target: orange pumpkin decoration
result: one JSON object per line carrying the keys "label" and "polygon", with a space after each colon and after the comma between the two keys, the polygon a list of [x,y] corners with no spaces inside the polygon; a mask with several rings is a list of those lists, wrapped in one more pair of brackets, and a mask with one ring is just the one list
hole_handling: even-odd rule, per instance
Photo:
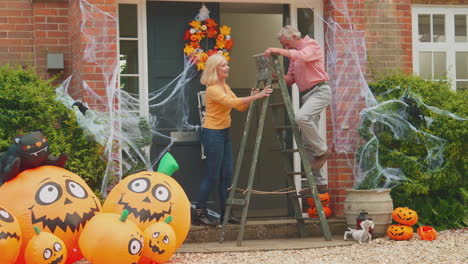
{"label": "orange pumpkin decoration", "polygon": [[79,245],[82,253],[87,260],[94,264],[120,264],[137,263],[141,256],[144,243],[144,239],[142,234],[138,227],[131,221],[127,221],[128,211],[124,210],[121,215],[110,213],[99,213],[89,221],[82,231],[79,241]]}
{"label": "orange pumpkin decoration", "polygon": [[0,207],[0,263],[14,263],[20,251],[22,239],[20,225],[16,218],[7,210],[1,206]]}
{"label": "orange pumpkin decoration", "polygon": [[143,253],[141,258],[138,263],[142,264],[163,263],[169,260],[173,255],[176,249],[176,235],[173,229],[169,224],[172,220],[171,215],[163,222],[159,222],[151,225],[146,228],[144,232],[145,245],[143,249]]}
{"label": "orange pumpkin decoration", "polygon": [[[82,178],[75,174],[63,168],[52,166],[41,166],[21,172],[13,179],[3,184],[0,188],[0,204],[8,204],[10,208],[11,213],[16,216],[20,224],[23,237],[22,247],[19,256],[17,260],[17,264],[21,264],[25,263],[23,258],[25,248],[29,241],[34,235],[34,231],[33,226],[37,226],[43,231],[49,232],[60,238],[65,244],[68,251],[68,256],[76,255],[75,252],[78,245],[78,239],[83,226],[101,209],[101,205],[98,199]],[[74,260],[80,256],[74,256]]]}
{"label": "orange pumpkin decoration", "polygon": [[[318,195],[321,202],[323,206],[327,206],[330,202],[330,196],[328,192],[324,192],[326,193],[319,193]],[[308,198],[307,200],[310,207],[315,207],[315,203],[313,198]]]}
{"label": "orange pumpkin decoration", "polygon": [[28,243],[25,250],[25,257],[26,264],[61,264],[66,262],[67,258],[67,251],[66,247],[64,243],[61,239],[54,235],[48,232],[41,232],[38,227],[34,226],[36,234]]}
{"label": "orange pumpkin decoration", "polygon": [[135,222],[141,230],[145,230],[149,225],[164,221],[167,217],[172,216],[174,220],[170,224],[173,228],[177,237],[177,243],[176,248],[180,247],[187,235],[190,227],[190,203],[187,196],[181,186],[171,177],[163,173],[146,171],[128,176],[115,186],[108,196],[103,206],[103,211],[116,213],[126,209],[130,212],[129,219]]}
{"label": "orange pumpkin decoration", "polygon": [[416,224],[418,220],[418,217],[417,212],[406,207],[397,207],[392,213],[392,218],[397,222],[404,225],[408,225],[410,226]]}
{"label": "orange pumpkin decoration", "polygon": [[[312,218],[317,218],[319,217],[318,214],[316,207],[312,207],[308,209],[308,216]],[[329,218],[331,216],[332,212],[331,208],[327,206],[324,206],[322,207],[326,218]]]}
{"label": "orange pumpkin decoration", "polygon": [[437,232],[433,227],[429,226],[422,226],[417,229],[418,237],[419,235],[420,239],[430,241],[435,240],[437,237]]}
{"label": "orange pumpkin decoration", "polygon": [[414,233],[414,232],[411,226],[403,225],[397,224],[399,225],[390,225],[387,230],[387,235],[390,239],[397,240],[407,240],[411,239]]}

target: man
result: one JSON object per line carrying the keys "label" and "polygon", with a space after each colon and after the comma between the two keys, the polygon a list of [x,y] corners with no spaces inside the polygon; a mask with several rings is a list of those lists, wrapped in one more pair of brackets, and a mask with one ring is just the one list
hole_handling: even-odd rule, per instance
{"label": "man", "polygon": [[[284,49],[278,48],[268,48],[265,52],[265,56],[269,57],[271,53],[279,54],[290,59],[290,63],[287,75],[284,76],[286,84],[290,87],[294,82],[298,85],[302,103],[302,107],[298,111],[295,116],[295,120],[301,130],[302,138],[311,166],[319,193],[323,193],[327,192],[328,179],[321,174],[320,170],[330,155],[333,147],[327,147],[326,140],[319,134],[319,127],[320,113],[330,104],[331,98],[331,89],[326,82],[330,79],[325,71],[324,58],[322,50],[318,42],[307,36],[301,39],[301,33],[295,28],[289,25],[282,28],[277,36]],[[309,189],[300,193],[304,194],[311,193]]]}

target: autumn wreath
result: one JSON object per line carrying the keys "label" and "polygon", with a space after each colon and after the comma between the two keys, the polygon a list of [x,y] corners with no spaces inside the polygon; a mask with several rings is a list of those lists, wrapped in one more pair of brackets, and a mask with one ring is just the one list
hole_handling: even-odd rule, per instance
{"label": "autumn wreath", "polygon": [[[185,44],[184,52],[197,66],[198,70],[203,70],[208,57],[214,54],[219,53],[224,55],[227,61],[230,61],[229,51],[231,51],[233,44],[233,40],[230,35],[231,29],[230,27],[224,25],[218,28],[217,29],[218,24],[213,19],[209,18],[201,21],[194,20],[189,23],[190,28],[186,30],[184,38]],[[211,50],[208,46],[212,46]]]}

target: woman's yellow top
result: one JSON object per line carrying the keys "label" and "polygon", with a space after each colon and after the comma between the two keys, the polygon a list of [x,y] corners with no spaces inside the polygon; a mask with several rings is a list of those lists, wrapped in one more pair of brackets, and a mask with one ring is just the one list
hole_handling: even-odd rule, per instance
{"label": "woman's yellow top", "polygon": [[247,109],[248,105],[244,104],[242,100],[235,95],[227,84],[225,84],[224,87],[217,85],[208,86],[206,90],[205,99],[205,118],[204,122],[203,127],[211,129],[222,129],[229,128],[231,124],[231,118],[230,114],[232,107],[239,111],[243,111]]}

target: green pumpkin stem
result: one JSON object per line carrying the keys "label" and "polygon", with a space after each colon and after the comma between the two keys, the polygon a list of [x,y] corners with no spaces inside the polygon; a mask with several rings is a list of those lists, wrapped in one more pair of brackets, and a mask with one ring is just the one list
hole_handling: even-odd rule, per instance
{"label": "green pumpkin stem", "polygon": [[129,212],[126,208],[122,213],[120,219],[120,221],[125,222],[126,222],[127,218],[128,218]]}
{"label": "green pumpkin stem", "polygon": [[33,229],[34,229],[36,234],[39,235],[41,231],[37,226],[34,226]]}
{"label": "green pumpkin stem", "polygon": [[168,216],[164,221],[166,224],[170,224],[170,223],[172,220],[173,219],[172,216]]}
{"label": "green pumpkin stem", "polygon": [[176,171],[179,169],[179,166],[177,162],[172,155],[168,152],[161,158],[161,159],[160,163],[158,167],[157,172],[163,173],[169,176],[170,176]]}

